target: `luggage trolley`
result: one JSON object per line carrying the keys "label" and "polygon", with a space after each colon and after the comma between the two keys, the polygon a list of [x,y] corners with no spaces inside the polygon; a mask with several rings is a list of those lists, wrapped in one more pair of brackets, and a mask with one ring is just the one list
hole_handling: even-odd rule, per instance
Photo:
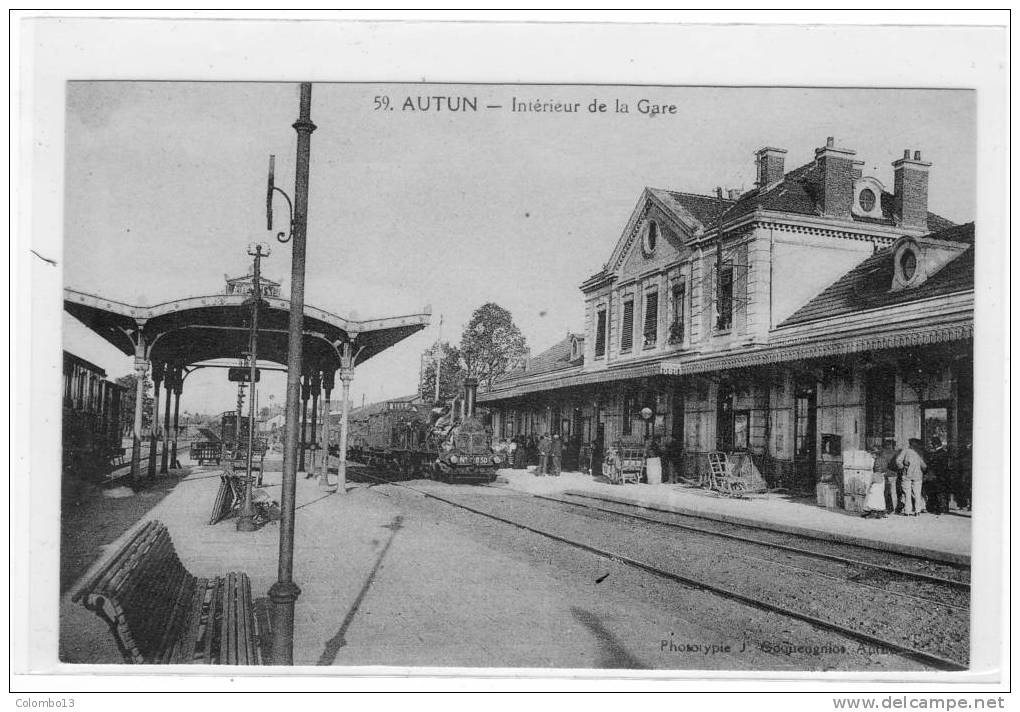
{"label": "luggage trolley", "polygon": [[628,445],[623,443],[615,443],[608,451],[602,467],[604,476],[613,484],[640,483],[644,472],[645,462],[645,454],[643,446]]}

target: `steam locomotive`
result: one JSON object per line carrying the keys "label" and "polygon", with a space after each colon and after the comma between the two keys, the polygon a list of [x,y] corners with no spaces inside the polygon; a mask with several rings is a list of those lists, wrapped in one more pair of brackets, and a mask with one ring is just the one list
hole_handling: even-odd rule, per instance
{"label": "steam locomotive", "polygon": [[474,410],[478,379],[466,378],[464,397],[456,399],[446,407],[429,408],[425,405],[399,401],[392,401],[352,419],[349,425],[349,458],[369,465],[396,471],[400,477],[408,479],[421,476],[448,482],[493,482],[496,478],[496,471],[502,463],[502,456],[492,450],[489,436],[482,419]]}

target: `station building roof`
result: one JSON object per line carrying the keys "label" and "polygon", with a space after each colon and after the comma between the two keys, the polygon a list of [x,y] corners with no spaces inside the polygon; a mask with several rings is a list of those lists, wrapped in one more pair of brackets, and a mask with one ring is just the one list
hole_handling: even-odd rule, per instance
{"label": "station building roof", "polygon": [[921,285],[913,289],[894,290],[890,288],[893,282],[895,246],[880,250],[844,275],[781,323],[778,328],[823,319],[828,319],[861,311],[900,304],[967,291],[973,291],[975,284],[974,222],[937,231],[924,237],[928,239],[961,244],[962,248],[959,255],[942,267]]}

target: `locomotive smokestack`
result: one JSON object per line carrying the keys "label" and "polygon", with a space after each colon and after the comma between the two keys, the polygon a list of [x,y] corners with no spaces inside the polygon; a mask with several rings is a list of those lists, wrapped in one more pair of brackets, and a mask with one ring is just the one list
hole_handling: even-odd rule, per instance
{"label": "locomotive smokestack", "polygon": [[465,398],[465,417],[472,417],[474,414],[478,383],[478,379],[470,376],[465,378],[464,382]]}

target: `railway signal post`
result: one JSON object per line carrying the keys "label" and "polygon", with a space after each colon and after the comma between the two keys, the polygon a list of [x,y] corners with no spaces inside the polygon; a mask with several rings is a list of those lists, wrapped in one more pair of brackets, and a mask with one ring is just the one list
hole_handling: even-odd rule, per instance
{"label": "railway signal post", "polygon": [[[268,256],[269,250],[261,244],[255,243],[254,252],[250,246],[248,253],[253,256],[253,291],[251,299],[251,316],[249,342],[249,372],[248,376],[252,390],[249,399],[249,412],[244,499],[241,512],[236,525],[237,531],[254,531],[260,527],[255,523],[252,496],[253,481],[252,472],[255,438],[255,407],[255,384],[258,378],[257,365],[258,341],[258,321],[261,298],[260,269],[262,257]],[[240,413],[237,421],[240,423]]]}

